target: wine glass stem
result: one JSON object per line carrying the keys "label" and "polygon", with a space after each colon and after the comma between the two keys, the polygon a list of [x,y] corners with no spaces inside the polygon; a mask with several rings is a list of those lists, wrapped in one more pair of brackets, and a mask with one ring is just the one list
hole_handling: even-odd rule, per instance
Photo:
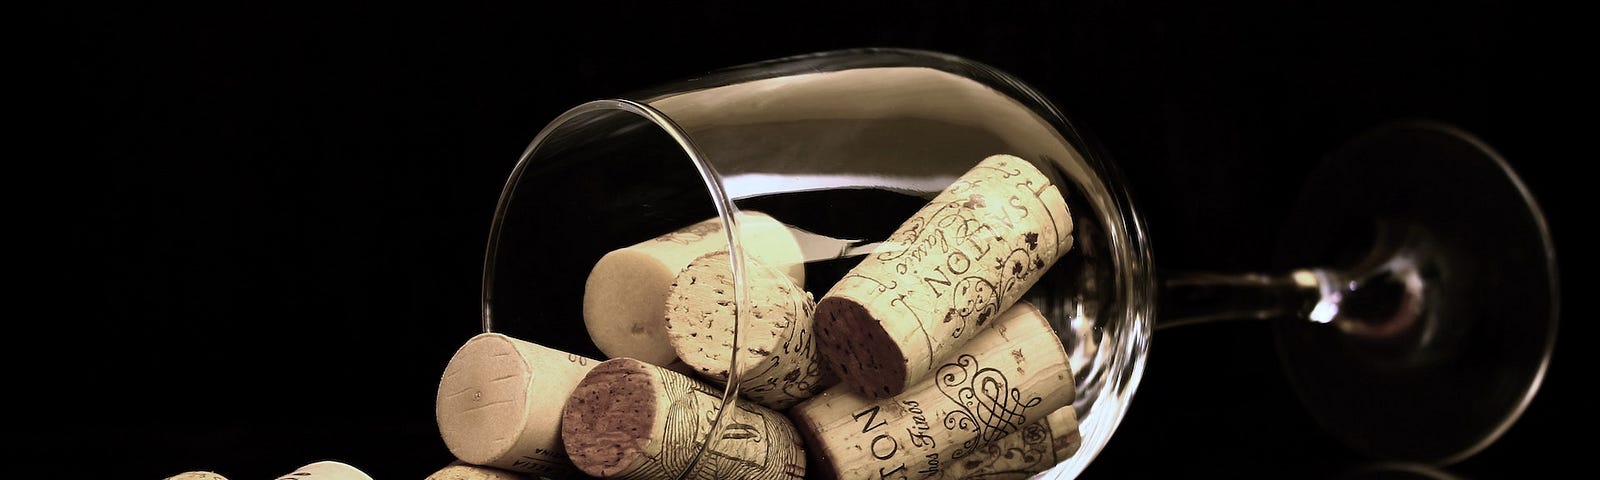
{"label": "wine glass stem", "polygon": [[1163,275],[1155,329],[1232,320],[1258,320],[1287,317],[1298,317],[1323,323],[1332,320],[1333,314],[1327,309],[1337,307],[1339,289],[1334,287],[1336,275],[1329,270],[1312,268],[1296,270],[1281,274],[1258,273],[1170,272]]}

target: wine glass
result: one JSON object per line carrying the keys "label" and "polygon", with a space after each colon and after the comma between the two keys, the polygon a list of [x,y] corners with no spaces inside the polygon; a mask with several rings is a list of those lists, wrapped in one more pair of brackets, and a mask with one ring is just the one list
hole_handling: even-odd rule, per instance
{"label": "wine glass", "polygon": [[[1027,161],[1059,187],[1071,215],[1075,244],[1024,295],[1057,333],[1072,365],[1080,448],[1065,458],[1042,456],[1013,469],[1012,477],[1074,478],[1111,439],[1140,383],[1160,295],[1165,326],[1228,318],[1290,316],[1303,320],[1276,322],[1287,368],[1314,411],[1344,428],[1352,412],[1373,410],[1360,390],[1341,390],[1354,373],[1371,370],[1396,383],[1458,364],[1462,353],[1487,354],[1477,359],[1501,384],[1442,386],[1476,395],[1499,387],[1479,409],[1443,410],[1472,420],[1447,442],[1424,438],[1439,447],[1414,450],[1372,439],[1421,425],[1379,422],[1345,436],[1379,454],[1449,460],[1470,453],[1502,431],[1536,390],[1554,331],[1554,303],[1553,258],[1537,209],[1506,167],[1485,148],[1464,148],[1491,158],[1449,193],[1465,195],[1479,182],[1509,182],[1512,191],[1491,198],[1505,203],[1487,225],[1452,217],[1440,224],[1418,223],[1360,194],[1378,186],[1346,183],[1386,169],[1335,162],[1315,179],[1302,203],[1307,213],[1285,238],[1285,274],[1189,274],[1158,280],[1142,217],[1109,157],[1036,90],[1004,72],[971,60],[935,52],[899,49],[858,49],[815,53],[738,66],[571,108],[538,133],[511,173],[496,209],[486,253],[482,295],[483,329],[598,359],[630,343],[599,339],[583,320],[587,276],[607,253],[654,239],[709,236],[727,251],[738,312],[747,311],[750,264],[744,227],[756,212],[784,227],[798,245],[804,290],[820,296],[906,220],[967,171],[992,154],[1011,154]],[[1512,316],[1456,322],[1484,275],[1462,278],[1457,269],[1496,269],[1509,261],[1519,265],[1504,281],[1517,283],[1536,321],[1525,332],[1459,333],[1458,328],[1509,328]],[[1443,164],[1428,160],[1399,170],[1386,193],[1400,195],[1410,186],[1436,184],[1425,173]],[[738,404],[741,330],[735,332],[720,412]],[[1406,155],[1373,136],[1335,158]],[[1498,224],[1504,235],[1478,235],[1482,243],[1451,244],[1454,235]],[[721,413],[701,433],[700,453],[715,445],[724,426]],[[1472,255],[1508,242],[1520,242],[1517,255],[1479,258]],[[1399,299],[1406,316],[1379,311]],[[679,478],[703,475],[692,461]],[[1529,341],[1505,351],[1495,340]],[[1340,371],[1334,366],[1371,365],[1369,369]],[[1450,256],[1433,253],[1440,247],[1456,248]],[[1411,368],[1391,376],[1390,364]],[[1464,149],[1446,139],[1434,146]]]}
{"label": "wine glass", "polygon": [[1492,444],[1516,421],[1537,392],[1552,354],[1559,317],[1555,253],[1541,210],[1508,163],[1481,139],[1453,125],[1427,120],[1399,120],[1375,126],[1330,152],[1310,175],[1279,238],[1274,273],[1182,272],[1162,279],[1162,311],[1157,330],[1222,320],[1257,319],[1270,321],[1284,368],[1301,401],[1322,427],[1352,449],[1374,459],[1443,467],[1464,460]]}

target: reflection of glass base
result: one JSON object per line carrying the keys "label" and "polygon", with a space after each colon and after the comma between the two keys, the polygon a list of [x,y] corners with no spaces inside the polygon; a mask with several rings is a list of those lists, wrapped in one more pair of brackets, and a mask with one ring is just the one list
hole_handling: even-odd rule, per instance
{"label": "reflection of glass base", "polygon": [[[1554,252],[1542,214],[1516,175],[1496,153],[1472,136],[1451,127],[1427,123],[1400,123],[1379,128],[1348,143],[1311,176],[1278,248],[1279,267],[1286,270],[1308,267],[1346,267],[1354,274],[1400,258],[1412,274],[1410,288],[1367,289],[1361,299],[1349,297],[1343,317],[1328,324],[1288,320],[1275,324],[1281,358],[1302,399],[1327,430],[1358,450],[1375,457],[1446,464],[1462,460],[1492,443],[1514,422],[1537,391],[1554,344],[1557,320]],[[1420,286],[1420,302],[1410,305],[1395,301]]]}

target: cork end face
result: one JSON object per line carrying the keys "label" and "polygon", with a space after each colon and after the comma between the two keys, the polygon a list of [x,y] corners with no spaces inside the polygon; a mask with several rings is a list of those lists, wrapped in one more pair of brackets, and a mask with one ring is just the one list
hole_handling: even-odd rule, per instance
{"label": "cork end face", "polygon": [[907,359],[897,343],[888,335],[878,319],[873,318],[863,305],[848,298],[828,296],[818,303],[815,310],[818,348],[834,376],[868,398],[883,398],[901,394],[907,387]]}
{"label": "cork end face", "polygon": [[[725,382],[729,375],[732,357],[733,325],[737,320],[736,287],[733,282],[730,257],[726,250],[709,253],[697,258],[678,274],[670,288],[665,310],[665,326],[668,340],[678,358],[699,375]],[[752,257],[746,261],[747,267],[761,265]]]}
{"label": "cork end face", "polygon": [[666,397],[664,387],[648,365],[633,359],[621,358],[603,362],[588,373],[571,394],[562,413],[562,436],[566,451],[573,464],[588,475],[605,478],[630,470],[644,461],[661,406],[659,402]]}
{"label": "cork end face", "polygon": [[[807,350],[803,334],[796,334],[809,329],[814,304],[809,293],[782,272],[753,257],[745,259],[749,315],[741,320],[736,295],[739,291],[733,280],[731,257],[725,249],[700,256],[680,271],[672,285],[666,302],[665,323],[668,338],[678,358],[699,376],[725,384],[731,370],[737,370],[745,383],[764,381],[751,375],[781,375],[780,371],[789,371],[798,362],[811,360],[809,356],[795,354],[796,350]],[[782,396],[778,394],[762,395],[755,391],[745,390],[752,400],[771,406],[770,401]],[[735,323],[743,331],[737,365],[733,364]],[[795,380],[784,380],[778,388],[786,387]],[[808,382],[813,379],[808,377],[799,381]]]}
{"label": "cork end face", "polygon": [[669,289],[678,272],[651,255],[627,248],[610,252],[597,261],[586,280],[583,302],[583,316],[587,332],[598,348],[609,357],[628,357],[659,365],[671,364],[677,357],[668,341],[663,318]]}
{"label": "cork end face", "polygon": [[481,334],[471,339],[458,350],[447,365],[436,396],[436,416],[441,435],[449,450],[459,459],[473,464],[490,464],[503,458],[512,450],[523,427],[528,421],[528,386],[532,379],[532,369],[507,337],[497,334]]}

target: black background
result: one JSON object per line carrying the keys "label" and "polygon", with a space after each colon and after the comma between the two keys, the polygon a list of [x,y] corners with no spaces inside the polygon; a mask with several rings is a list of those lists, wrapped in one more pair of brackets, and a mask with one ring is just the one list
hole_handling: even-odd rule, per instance
{"label": "black background", "polygon": [[[43,248],[16,250],[14,264],[40,264],[40,274],[18,274],[15,411],[13,435],[27,467],[47,467],[63,478],[159,478],[188,470],[213,470],[237,480],[272,477],[319,459],[345,460],[382,480],[424,477],[450,460],[433,424],[433,392],[448,355],[476,330],[482,256],[495,200],[517,156],[543,124],[573,105],[735,64],[838,48],[881,46],[931,49],[985,62],[1034,85],[1106,146],[1145,209],[1159,262],[1167,270],[1263,270],[1298,185],[1320,157],[1360,131],[1387,120],[1420,117],[1452,122],[1484,138],[1518,170],[1546,211],[1568,279],[1585,245],[1570,238],[1583,210],[1573,166],[1591,163],[1592,154],[1562,146],[1576,131],[1563,114],[1584,114],[1567,65],[1588,59],[1562,21],[1573,16],[1544,2],[1081,2],[985,4],[884,3],[704,4],[397,5],[60,5],[47,8],[43,34],[22,45],[24,59],[46,62],[10,75],[39,83],[14,92],[25,103],[44,107],[25,116],[18,140],[43,143],[16,163],[46,168],[9,179],[23,190],[46,187],[13,205],[46,226],[18,230]],[[1284,380],[1265,324],[1237,323],[1164,331],[1154,339],[1144,382],[1122,427],[1085,478],[1231,477],[1337,478],[1365,463],[1317,429]],[[1502,442],[1448,471],[1471,479],[1551,474],[1574,465],[1590,417],[1579,395],[1582,320],[1570,307],[1544,390]]]}

